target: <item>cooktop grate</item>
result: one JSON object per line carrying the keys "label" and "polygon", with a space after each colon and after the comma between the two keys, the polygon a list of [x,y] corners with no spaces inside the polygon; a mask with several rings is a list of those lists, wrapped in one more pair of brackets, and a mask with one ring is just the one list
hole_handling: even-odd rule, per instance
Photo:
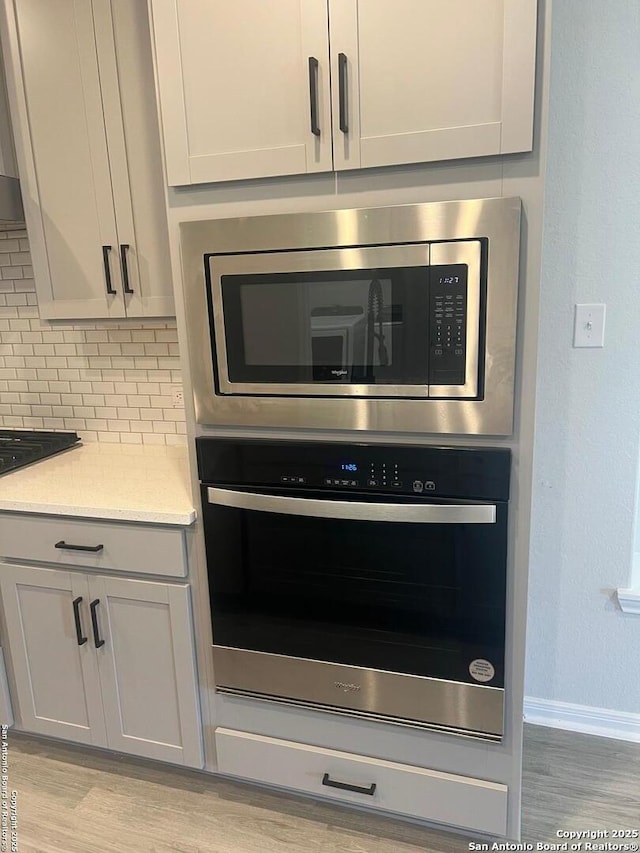
{"label": "cooktop grate", "polygon": [[0,430],[0,475],[51,456],[76,445],[81,440],[76,432],[53,432],[33,430]]}

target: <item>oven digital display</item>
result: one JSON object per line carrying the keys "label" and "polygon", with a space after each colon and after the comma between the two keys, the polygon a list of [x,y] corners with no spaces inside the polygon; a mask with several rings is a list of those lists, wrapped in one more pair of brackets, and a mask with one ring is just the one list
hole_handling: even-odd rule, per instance
{"label": "oven digital display", "polygon": [[359,471],[358,470],[358,465],[355,463],[342,463],[340,467],[342,471],[355,472]]}

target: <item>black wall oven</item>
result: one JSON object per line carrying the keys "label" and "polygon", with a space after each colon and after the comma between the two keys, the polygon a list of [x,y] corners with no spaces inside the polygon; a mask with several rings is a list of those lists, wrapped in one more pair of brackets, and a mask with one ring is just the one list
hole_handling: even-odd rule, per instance
{"label": "black wall oven", "polygon": [[197,438],[209,578],[217,690],[497,740],[502,737],[503,723],[507,516],[510,468],[510,450],[213,439]]}

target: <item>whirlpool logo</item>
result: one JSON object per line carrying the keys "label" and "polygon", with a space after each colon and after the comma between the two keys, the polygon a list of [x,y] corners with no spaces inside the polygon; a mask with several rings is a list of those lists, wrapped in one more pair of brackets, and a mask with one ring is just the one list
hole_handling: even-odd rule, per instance
{"label": "whirlpool logo", "polygon": [[346,693],[353,692],[357,692],[361,690],[361,685],[353,683],[349,683],[338,681],[334,681],[334,686],[339,689]]}
{"label": "whirlpool logo", "polygon": [[331,369],[331,374],[337,377],[346,376],[348,372],[346,369],[333,369],[332,371]]}

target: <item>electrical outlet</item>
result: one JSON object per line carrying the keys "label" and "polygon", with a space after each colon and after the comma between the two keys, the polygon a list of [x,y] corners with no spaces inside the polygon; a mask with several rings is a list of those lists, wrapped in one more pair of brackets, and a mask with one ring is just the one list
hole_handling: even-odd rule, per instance
{"label": "electrical outlet", "polygon": [[574,347],[604,347],[605,311],[606,306],[603,304],[576,304],[575,309],[574,337],[573,344]]}
{"label": "electrical outlet", "polygon": [[173,408],[182,408],[184,405],[184,398],[183,389],[178,386],[174,386],[171,393],[172,399],[172,404]]}

